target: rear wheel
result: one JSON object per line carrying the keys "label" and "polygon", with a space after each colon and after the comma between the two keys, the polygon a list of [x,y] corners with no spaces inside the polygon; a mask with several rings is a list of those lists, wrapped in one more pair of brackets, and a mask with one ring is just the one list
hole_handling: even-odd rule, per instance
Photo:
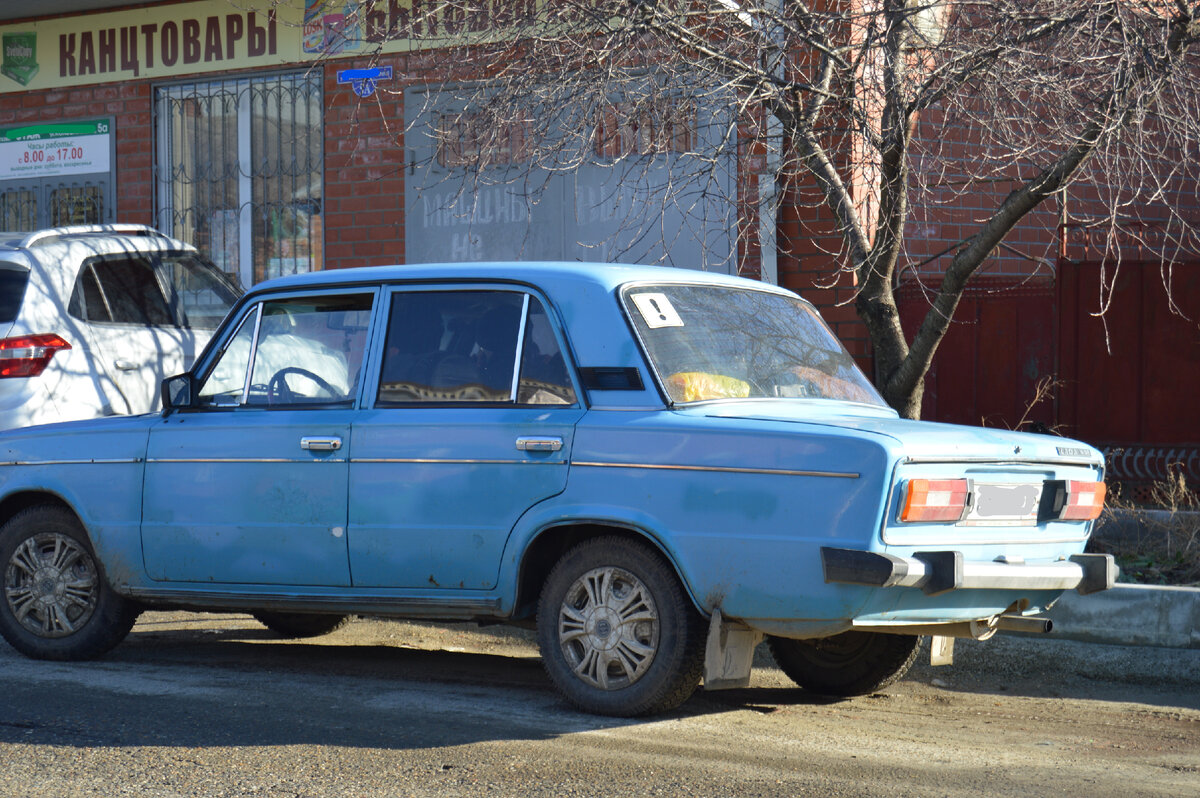
{"label": "rear wheel", "polygon": [[553,682],[567,700],[586,712],[618,716],[637,716],[668,710],[684,702],[699,685],[704,655],[704,625],[672,570],[647,544],[608,536],[584,542],[567,552],[552,570],[542,590],[537,617],[537,631],[544,667]]}
{"label": "rear wheel", "polygon": [[253,617],[273,632],[283,637],[292,638],[305,638],[326,635],[346,625],[349,620],[349,615],[276,612],[262,611],[253,613]]}
{"label": "rear wheel", "polygon": [[72,512],[56,505],[38,505],[20,512],[0,528],[0,558],[4,594],[0,604],[0,634],[17,650],[33,659],[78,660],[96,657],[110,650],[128,634],[139,613],[137,605],[116,594],[107,583],[81,524]]}
{"label": "rear wheel", "polygon": [[904,676],[916,659],[919,636],[897,635],[850,631],[832,637],[809,640],[797,640],[768,636],[768,645],[777,663],[787,676],[803,688],[821,694],[846,697],[868,694],[891,684]]}

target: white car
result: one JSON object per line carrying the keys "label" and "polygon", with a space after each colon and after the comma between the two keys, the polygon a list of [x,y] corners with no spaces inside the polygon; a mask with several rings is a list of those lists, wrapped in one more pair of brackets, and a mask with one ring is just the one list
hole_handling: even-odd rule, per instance
{"label": "white car", "polygon": [[195,248],[141,225],[105,225],[55,228],[31,233],[0,233],[0,429],[69,420],[151,412],[159,407],[159,386],[162,378],[188,369],[242,290],[229,277],[201,256]]}

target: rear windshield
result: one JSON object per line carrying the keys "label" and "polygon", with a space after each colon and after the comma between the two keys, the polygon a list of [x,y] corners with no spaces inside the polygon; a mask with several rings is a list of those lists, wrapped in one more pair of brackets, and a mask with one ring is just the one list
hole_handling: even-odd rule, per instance
{"label": "rear windshield", "polygon": [[20,266],[0,263],[0,323],[10,323],[15,321],[19,312],[29,277],[29,270]]}
{"label": "rear windshield", "polygon": [[770,399],[807,398],[885,405],[882,399],[811,305],[794,297],[763,291],[711,285],[661,285],[628,286],[621,294],[627,311],[664,388],[675,403],[737,398]]}

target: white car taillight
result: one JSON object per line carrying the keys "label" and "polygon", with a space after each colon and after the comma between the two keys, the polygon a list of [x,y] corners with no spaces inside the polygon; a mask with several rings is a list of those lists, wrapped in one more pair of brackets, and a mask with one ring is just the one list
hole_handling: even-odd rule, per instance
{"label": "white car taillight", "polygon": [[1066,486],[1066,493],[1065,502],[1060,513],[1059,518],[1063,520],[1092,520],[1098,518],[1103,509],[1106,492],[1106,484],[1102,482],[1080,481],[1067,481]]}
{"label": "white car taillight", "polygon": [[39,334],[38,335],[11,337],[0,340],[0,378],[15,378],[34,377],[40,375],[57,352],[72,348],[69,343],[56,334]]}
{"label": "white car taillight", "polygon": [[969,490],[968,479],[931,480],[925,479],[908,480],[904,505],[900,515],[900,520],[906,522],[955,522],[961,519],[966,509]]}

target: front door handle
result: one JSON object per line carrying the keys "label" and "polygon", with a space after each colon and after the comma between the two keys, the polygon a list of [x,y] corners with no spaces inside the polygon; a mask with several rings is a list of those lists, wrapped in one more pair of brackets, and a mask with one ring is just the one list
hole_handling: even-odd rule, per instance
{"label": "front door handle", "polygon": [[118,370],[125,371],[130,371],[138,369],[138,363],[125,359],[118,359],[113,362],[115,366]]}
{"label": "front door handle", "polygon": [[560,451],[563,445],[563,439],[556,437],[519,437],[516,441],[516,449],[522,451]]}
{"label": "front door handle", "polygon": [[341,448],[342,442],[340,437],[303,437],[300,441],[300,445],[302,449],[313,451],[335,451]]}

